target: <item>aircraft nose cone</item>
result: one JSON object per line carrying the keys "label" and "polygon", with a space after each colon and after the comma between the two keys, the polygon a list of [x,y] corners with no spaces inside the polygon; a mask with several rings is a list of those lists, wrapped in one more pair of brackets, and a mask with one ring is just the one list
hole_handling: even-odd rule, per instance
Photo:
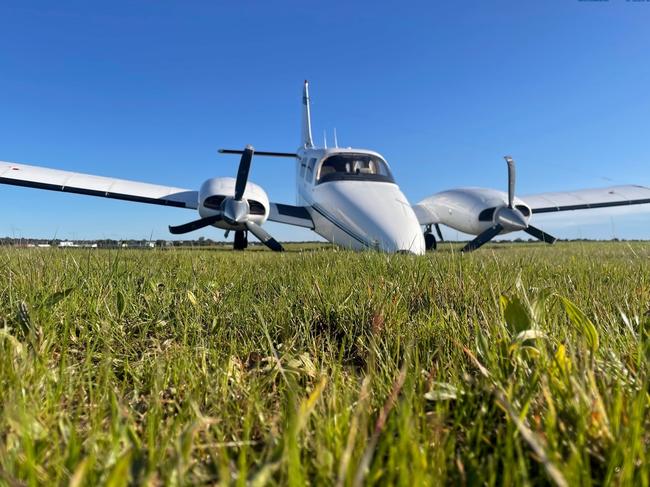
{"label": "aircraft nose cone", "polygon": [[528,226],[526,219],[523,215],[518,209],[514,208],[505,207],[498,210],[497,217],[497,222],[501,224],[505,228],[508,230],[522,230],[527,228]]}
{"label": "aircraft nose cone", "polygon": [[420,255],[425,253],[424,237],[416,218],[409,215],[405,215],[399,210],[395,209],[393,215],[395,219],[391,221],[386,221],[379,224],[371,224],[366,227],[368,233],[372,238],[372,242],[377,249],[386,252],[391,252]]}
{"label": "aircraft nose cone", "polygon": [[423,234],[414,212],[404,196],[396,185],[384,183],[368,183],[356,181],[342,181],[323,185],[325,199],[337,202],[336,208],[330,216],[343,228],[355,237],[350,241],[351,247],[375,249],[386,252],[400,252],[420,255],[426,253]]}

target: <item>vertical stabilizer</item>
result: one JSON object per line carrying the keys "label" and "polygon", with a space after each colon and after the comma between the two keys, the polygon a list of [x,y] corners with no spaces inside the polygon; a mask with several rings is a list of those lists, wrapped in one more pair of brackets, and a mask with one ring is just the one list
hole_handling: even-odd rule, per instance
{"label": "vertical stabilizer", "polygon": [[301,142],[304,147],[309,148],[314,147],[312,137],[311,125],[310,110],[310,103],[308,86],[308,82],[306,79],[304,83],[303,96],[302,128],[302,138]]}

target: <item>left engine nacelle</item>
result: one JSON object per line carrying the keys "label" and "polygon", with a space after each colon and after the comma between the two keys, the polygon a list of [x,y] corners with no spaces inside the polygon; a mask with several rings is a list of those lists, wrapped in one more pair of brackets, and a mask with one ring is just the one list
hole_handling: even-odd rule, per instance
{"label": "left engine nacelle", "polygon": [[[236,180],[235,178],[225,177],[207,179],[201,186],[199,193],[199,205],[198,210],[201,217],[206,217],[221,213],[224,200],[228,197],[234,197]],[[249,221],[262,225],[267,219],[269,214],[270,206],[268,197],[265,191],[259,186],[249,181],[246,185],[243,197],[248,203],[250,208],[249,215]],[[237,229],[222,221],[214,225],[226,229]]]}

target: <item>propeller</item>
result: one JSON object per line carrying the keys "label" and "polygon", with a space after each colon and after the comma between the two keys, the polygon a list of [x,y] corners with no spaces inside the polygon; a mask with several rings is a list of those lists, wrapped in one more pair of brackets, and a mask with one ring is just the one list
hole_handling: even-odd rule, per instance
{"label": "propeller", "polygon": [[530,235],[540,240],[540,241],[552,244],[556,242],[557,238],[547,233],[536,227],[529,225],[524,231]]}
{"label": "propeller", "polygon": [[557,239],[537,228],[529,225],[521,211],[514,205],[516,176],[515,163],[511,156],[504,156],[508,169],[508,201],[506,206],[495,208],[494,217],[495,224],[480,234],[466,245],[462,250],[464,252],[469,252],[477,249],[492,239],[504,230],[511,231],[523,230],[530,235],[544,242],[550,243],[554,243]]}
{"label": "propeller", "polygon": [[[265,245],[274,251],[284,251],[282,245],[278,242],[258,224],[249,220],[250,207],[248,201],[243,197],[245,192],[253,156],[254,148],[248,144],[242,152],[236,178],[234,196],[225,198],[222,203],[220,214],[204,217],[188,223],[176,226],[170,226],[169,229],[172,234],[181,234],[190,232],[213,224],[219,221],[224,221],[229,224],[235,226],[244,227],[254,235]],[[243,232],[243,229],[236,232]]]}
{"label": "propeller", "polygon": [[483,245],[488,242],[497,235],[504,229],[501,224],[497,223],[497,224],[489,228],[480,234],[474,239],[467,244],[462,250],[462,252],[469,252],[473,251],[477,249]]}
{"label": "propeller", "polygon": [[236,179],[235,192],[234,199],[238,201],[242,200],[246,186],[252,160],[254,149],[251,145],[247,145],[241,157]]}
{"label": "propeller", "polygon": [[181,234],[188,233],[195,230],[209,226],[223,219],[221,214],[203,218],[189,222],[185,224],[174,226],[169,226],[169,232],[176,235]]}
{"label": "propeller", "polygon": [[514,202],[515,184],[516,174],[514,161],[511,156],[504,156],[508,167],[508,207],[513,210],[514,206]]}
{"label": "propeller", "polygon": [[265,245],[274,251],[282,251],[284,250],[281,244],[278,242],[267,232],[259,225],[249,220],[246,224],[248,230]]}

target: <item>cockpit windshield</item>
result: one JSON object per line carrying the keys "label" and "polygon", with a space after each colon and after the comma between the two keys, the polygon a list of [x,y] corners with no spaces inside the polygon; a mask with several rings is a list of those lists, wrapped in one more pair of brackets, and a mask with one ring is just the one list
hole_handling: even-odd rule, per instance
{"label": "cockpit windshield", "polygon": [[333,155],[327,158],[321,163],[318,175],[317,184],[339,180],[357,180],[368,181],[389,182],[393,183],[394,180],[386,162],[378,156],[367,154],[360,154],[348,153]]}

